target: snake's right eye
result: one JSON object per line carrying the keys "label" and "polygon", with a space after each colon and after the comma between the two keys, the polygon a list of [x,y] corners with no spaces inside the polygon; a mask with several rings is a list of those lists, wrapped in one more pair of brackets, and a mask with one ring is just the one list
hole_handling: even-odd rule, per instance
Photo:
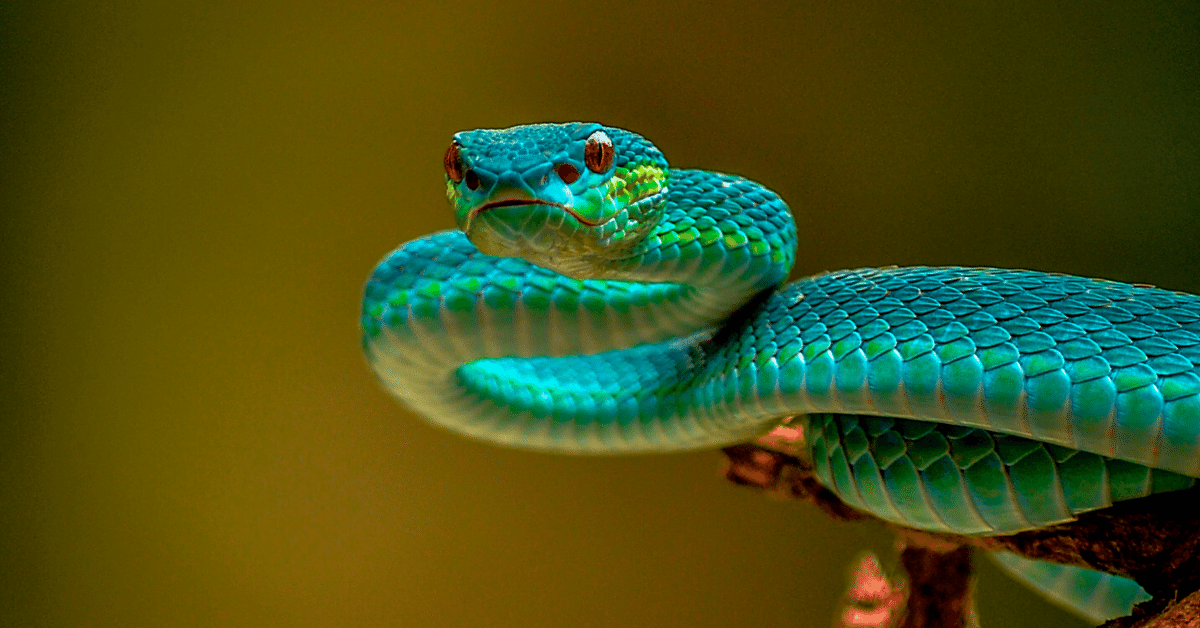
{"label": "snake's right eye", "polygon": [[457,143],[452,143],[446,152],[444,158],[444,167],[448,177],[455,183],[461,182],[464,177],[463,164],[460,147]]}

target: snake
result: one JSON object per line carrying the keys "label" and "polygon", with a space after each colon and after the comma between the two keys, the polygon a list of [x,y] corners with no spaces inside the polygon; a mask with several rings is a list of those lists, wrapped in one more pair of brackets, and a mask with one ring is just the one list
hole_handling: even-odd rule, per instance
{"label": "snake", "polygon": [[[1192,487],[1200,475],[1200,297],[1153,287],[1028,270],[956,267],[882,267],[826,272],[787,283],[800,239],[791,211],[777,193],[747,178],[713,171],[671,168],[657,146],[634,132],[597,123],[571,122],[458,132],[444,155],[445,189],[459,227],[409,241],[383,258],[365,284],[361,313],[361,346],[382,387],[418,415],[458,434],[514,448],[571,454],[630,454],[708,449],[749,441],[785,424],[803,431],[805,450],[819,481],[852,507],[905,527],[967,535],[1004,535],[1062,523],[1121,501]],[[1130,579],[1006,554],[998,561],[1024,580],[1095,622],[1123,614],[1148,594]]]}

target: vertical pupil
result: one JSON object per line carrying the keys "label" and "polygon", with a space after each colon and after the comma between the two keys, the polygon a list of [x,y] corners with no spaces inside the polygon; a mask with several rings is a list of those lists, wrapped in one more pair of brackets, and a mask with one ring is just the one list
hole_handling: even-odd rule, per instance
{"label": "vertical pupil", "polygon": [[590,139],[585,146],[585,161],[588,167],[593,171],[599,173],[605,172],[611,165],[614,153],[611,143],[607,142],[606,139]]}

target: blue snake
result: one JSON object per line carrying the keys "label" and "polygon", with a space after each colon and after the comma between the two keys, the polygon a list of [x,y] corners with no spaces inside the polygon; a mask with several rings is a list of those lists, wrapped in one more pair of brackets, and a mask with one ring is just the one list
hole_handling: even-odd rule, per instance
{"label": "blue snake", "polygon": [[[932,531],[977,535],[1009,534],[1073,520],[1078,514],[1154,493],[1189,488],[1200,475],[1200,297],[1143,286],[1030,271],[949,267],[895,267],[837,271],[784,284],[795,257],[798,233],[787,205],[771,190],[740,176],[670,168],[659,149],[639,134],[594,123],[568,123],[458,132],[445,155],[446,191],[460,228],[406,242],[380,262],[365,286],[361,320],[363,348],[382,385],[406,405],[432,422],[465,435],[513,447],[578,454],[658,452],[712,448],[756,438],[787,420],[804,431],[807,450],[820,480],[847,504],[897,524]],[[1000,561],[1026,580],[1096,620],[1123,614],[1146,594],[1130,580],[1008,555]]]}

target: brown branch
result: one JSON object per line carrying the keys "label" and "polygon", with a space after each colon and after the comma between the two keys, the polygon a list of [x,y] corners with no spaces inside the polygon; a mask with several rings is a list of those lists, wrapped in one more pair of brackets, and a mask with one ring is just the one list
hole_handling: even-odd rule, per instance
{"label": "brown branch", "polygon": [[1105,623],[1101,628],[1200,628],[1200,591],[1196,591],[1180,600],[1160,601],[1152,600],[1137,606],[1129,617],[1115,619]]}
{"label": "brown branch", "polygon": [[901,551],[900,560],[907,574],[909,594],[901,628],[961,628],[975,624],[971,594],[973,577],[969,547],[961,546],[945,551],[914,545],[905,545]]}
{"label": "brown branch", "polygon": [[969,596],[971,576],[968,547],[1008,551],[1030,558],[1070,564],[1133,578],[1154,597],[1137,607],[1131,616],[1107,622],[1106,628],[1200,628],[1200,519],[1178,505],[1200,498],[1200,489],[1165,494],[1124,502],[1104,510],[1083,514],[1074,522],[1006,536],[977,537],[925,532],[892,524],[851,508],[818,481],[812,469],[797,452],[797,434],[788,434],[785,428],[753,444],[738,445],[723,450],[729,460],[725,477],[738,484],[766,490],[788,499],[809,501],[834,518],[847,521],[878,520],[896,533],[902,545],[901,562],[907,573],[907,609],[900,618],[896,612],[880,620],[888,623],[850,625],[875,628],[960,627],[974,625]]}

